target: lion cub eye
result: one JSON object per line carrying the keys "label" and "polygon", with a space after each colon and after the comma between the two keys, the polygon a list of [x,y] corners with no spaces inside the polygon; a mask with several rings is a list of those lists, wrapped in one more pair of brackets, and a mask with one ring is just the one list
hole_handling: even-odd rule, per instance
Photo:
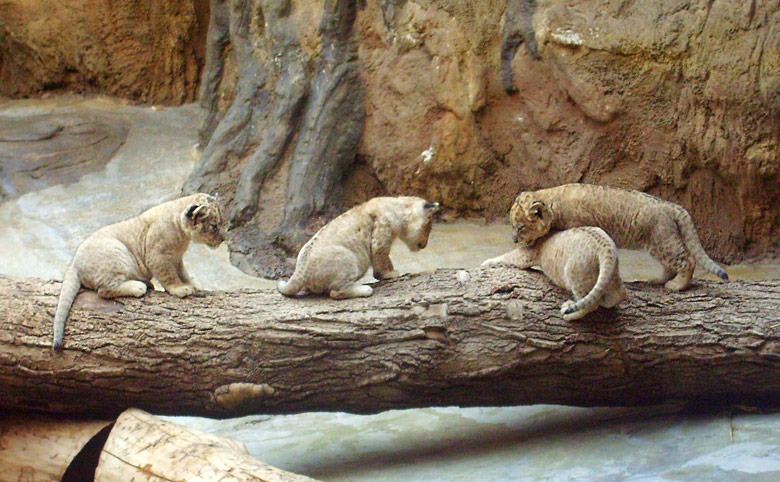
{"label": "lion cub eye", "polygon": [[217,232],[218,228],[217,224],[211,224],[210,226],[210,230],[215,233]]}
{"label": "lion cub eye", "polygon": [[518,225],[517,230],[517,232],[521,232],[523,230],[525,226],[523,225]]}

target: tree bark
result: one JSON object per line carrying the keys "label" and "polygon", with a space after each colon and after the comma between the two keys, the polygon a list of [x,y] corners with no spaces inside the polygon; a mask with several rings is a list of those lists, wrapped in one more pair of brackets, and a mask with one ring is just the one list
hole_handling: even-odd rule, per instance
{"label": "tree bark", "polygon": [[156,413],[229,417],[252,413],[291,413],[314,410],[365,413],[425,406],[505,406],[541,403],[587,406],[648,404],[670,399],[713,400],[730,403],[774,404],[780,394],[780,281],[722,283],[703,281],[679,294],[641,283],[628,284],[629,299],[614,310],[599,310],[582,321],[567,323],[560,318],[559,307],[568,296],[538,273],[497,266],[489,269],[445,270],[406,276],[378,285],[373,297],[339,301],[321,297],[284,298],[274,291],[211,292],[182,300],[156,291],[141,299],[101,300],[91,292],[81,293],[67,323],[64,352],[51,351],[51,324],[60,283],[0,277],[0,407],[112,417],[130,406]]}

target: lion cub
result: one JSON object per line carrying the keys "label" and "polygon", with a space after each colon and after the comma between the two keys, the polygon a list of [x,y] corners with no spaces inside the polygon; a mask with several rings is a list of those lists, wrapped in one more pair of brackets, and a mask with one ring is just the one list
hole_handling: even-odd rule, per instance
{"label": "lion cub", "polygon": [[70,265],[66,271],[54,319],[54,332],[53,349],[61,350],[64,333],[64,325],[73,302],[81,286],[98,291],[98,295],[105,298],[128,296],[140,297],[153,287],[151,280],[156,277],[166,290],[174,296],[185,297],[196,291],[182,263],[182,257],[191,240],[215,248],[224,240],[221,228],[223,221],[221,211],[215,197],[200,193],[173,200],[154,207],[133,218],[101,228],[86,239],[78,248]]}
{"label": "lion cub", "polygon": [[295,271],[289,281],[279,281],[278,291],[287,297],[306,289],[312,293],[328,292],[331,298],[337,299],[369,296],[374,292],[369,285],[356,284],[371,266],[376,279],[386,279],[398,276],[389,257],[391,245],[395,238],[399,238],[414,252],[426,247],[433,221],[440,210],[438,203],[428,202],[418,197],[378,197],[350,209],[321,228],[301,249],[297,258]]}
{"label": "lion cub", "polygon": [[663,265],[664,271],[662,276],[652,282],[665,284],[668,289],[676,291],[685,289],[689,284],[697,261],[706,269],[725,280],[729,279],[726,272],[704,252],[689,213],[680,206],[639,191],[586,184],[568,184],[538,191],[520,193],[514,201],[510,214],[515,240],[520,239],[530,244],[537,238],[549,232],[583,226],[598,226],[608,233],[619,247],[645,249]]}
{"label": "lion cub", "polygon": [[549,278],[557,285],[572,292],[575,300],[566,301],[561,308],[564,320],[569,321],[579,319],[601,306],[608,308],[615,306],[626,298],[626,291],[619,274],[617,249],[613,241],[602,229],[595,227],[581,227],[558,232],[548,233],[536,239],[533,245],[516,249],[500,256],[486,260],[482,266],[504,263],[518,266],[523,269],[538,265]]}

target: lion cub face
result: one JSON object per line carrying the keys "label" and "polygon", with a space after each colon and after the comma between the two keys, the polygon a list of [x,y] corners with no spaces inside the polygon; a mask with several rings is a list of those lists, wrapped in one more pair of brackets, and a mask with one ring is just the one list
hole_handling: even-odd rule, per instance
{"label": "lion cub face", "polygon": [[543,202],[533,197],[533,193],[523,192],[516,197],[510,211],[510,219],[513,229],[513,239],[515,243],[521,242],[527,245],[531,245],[537,239],[546,234],[550,231],[552,216],[548,206]]}
{"label": "lion cub face", "polygon": [[212,196],[204,194],[195,198],[192,204],[188,206],[183,215],[182,224],[183,228],[193,241],[204,244],[212,248],[218,247],[224,240],[224,236],[222,230],[224,220],[217,200]]}
{"label": "lion cub face", "polygon": [[432,226],[440,211],[439,203],[435,202],[428,202],[418,198],[413,198],[415,199],[407,215],[407,221],[399,234],[399,238],[404,242],[411,251],[416,252],[426,247]]}

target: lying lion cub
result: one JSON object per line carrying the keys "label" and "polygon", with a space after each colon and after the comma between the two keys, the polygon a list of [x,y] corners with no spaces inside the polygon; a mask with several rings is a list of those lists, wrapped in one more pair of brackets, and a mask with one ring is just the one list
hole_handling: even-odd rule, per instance
{"label": "lying lion cub", "polygon": [[597,309],[599,305],[608,308],[615,306],[626,298],[626,290],[619,276],[617,248],[612,240],[602,229],[594,227],[580,227],[546,234],[536,240],[532,246],[519,248],[497,257],[486,260],[482,266],[505,263],[526,269],[536,265],[540,266],[545,274],[557,285],[572,292],[575,300],[566,301],[561,308],[564,320],[576,320]]}
{"label": "lying lion cub", "polygon": [[166,202],[150,209],[138,216],[100,229],[88,237],[79,247],[65,275],[59,300],[54,319],[54,332],[53,349],[61,350],[64,333],[64,325],[73,302],[81,286],[98,291],[98,295],[105,298],[128,296],[141,297],[152,287],[151,278],[156,278],[170,294],[179,297],[191,295],[195,290],[182,263],[182,257],[191,240],[215,248],[224,240],[221,230],[223,220],[219,206],[215,198],[207,194],[199,193]]}
{"label": "lying lion cub", "polygon": [[668,289],[677,291],[685,289],[691,280],[697,260],[706,269],[725,280],[729,279],[726,272],[705,254],[689,213],[680,206],[639,191],[586,184],[569,184],[532,192],[522,192],[516,197],[510,212],[510,220],[515,231],[514,236],[515,240],[521,239],[530,244],[537,238],[550,231],[561,230],[582,226],[598,226],[610,235],[618,247],[647,249],[664,267],[663,276],[651,282],[664,283]]}
{"label": "lying lion cub", "polygon": [[337,299],[369,296],[374,292],[369,285],[356,284],[371,266],[376,279],[386,279],[398,276],[389,257],[390,248],[395,238],[399,238],[414,252],[426,247],[433,221],[440,209],[438,203],[429,202],[417,197],[379,197],[370,200],[345,212],[321,228],[301,249],[297,258],[295,271],[289,281],[277,283],[279,292],[289,297],[305,289],[312,293],[328,292],[331,298]]}

